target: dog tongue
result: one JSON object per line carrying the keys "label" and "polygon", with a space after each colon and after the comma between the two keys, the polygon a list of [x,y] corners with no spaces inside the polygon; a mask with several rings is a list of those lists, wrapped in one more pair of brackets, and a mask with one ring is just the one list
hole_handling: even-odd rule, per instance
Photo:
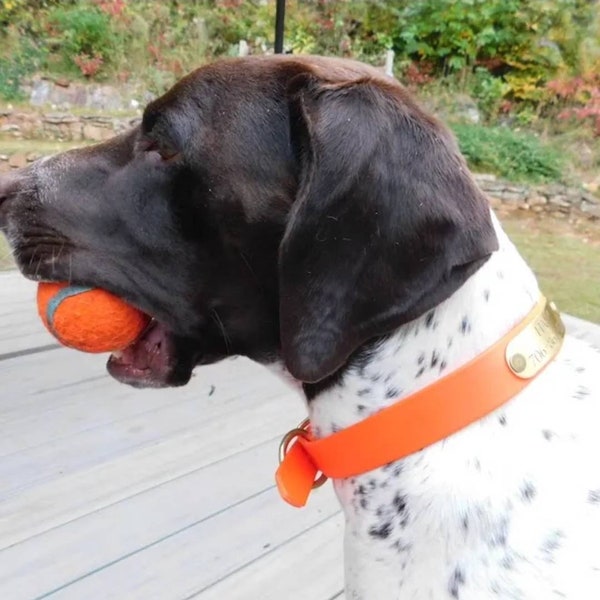
{"label": "dog tongue", "polygon": [[123,350],[112,354],[107,365],[108,370],[111,375],[121,382],[140,387],[161,387],[167,384],[167,379],[171,371],[174,358],[174,347],[169,331],[158,322],[152,321],[139,338],[132,344]]}

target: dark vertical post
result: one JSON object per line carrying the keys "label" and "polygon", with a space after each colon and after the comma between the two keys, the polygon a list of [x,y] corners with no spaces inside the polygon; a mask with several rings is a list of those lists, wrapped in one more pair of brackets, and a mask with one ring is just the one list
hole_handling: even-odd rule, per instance
{"label": "dark vertical post", "polygon": [[285,11],[285,0],[277,0],[276,5],[275,30],[275,37],[274,50],[276,54],[281,54],[283,51],[284,31]]}

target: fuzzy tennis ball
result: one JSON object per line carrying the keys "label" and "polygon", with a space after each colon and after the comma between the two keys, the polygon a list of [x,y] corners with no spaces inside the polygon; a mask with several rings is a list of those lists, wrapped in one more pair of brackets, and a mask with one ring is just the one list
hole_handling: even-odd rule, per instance
{"label": "fuzzy tennis ball", "polygon": [[95,353],[110,352],[124,349],[138,338],[150,320],[148,316],[125,302],[116,296],[104,290],[78,286],[71,286],[66,283],[40,283],[38,287],[37,300],[39,314],[46,327],[63,345],[86,352]]}

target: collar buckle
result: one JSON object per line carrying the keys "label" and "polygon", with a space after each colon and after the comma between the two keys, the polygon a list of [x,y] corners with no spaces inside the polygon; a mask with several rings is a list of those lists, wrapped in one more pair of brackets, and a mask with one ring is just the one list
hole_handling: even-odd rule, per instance
{"label": "collar buckle", "polygon": [[279,449],[279,467],[276,473],[276,482],[280,493],[285,500],[294,506],[300,507],[305,505],[311,491],[320,487],[328,480],[327,476],[321,473],[302,444],[302,441],[310,441],[311,437],[309,419],[305,419],[299,426],[287,432],[282,438]]}

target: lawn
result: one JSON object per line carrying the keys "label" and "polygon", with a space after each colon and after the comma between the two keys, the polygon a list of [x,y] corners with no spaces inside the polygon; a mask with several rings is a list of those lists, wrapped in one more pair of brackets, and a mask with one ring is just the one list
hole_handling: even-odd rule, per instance
{"label": "lawn", "polygon": [[507,232],[522,254],[537,274],[543,293],[556,302],[560,310],[596,323],[600,323],[600,224],[581,222],[575,225],[546,216],[514,215],[500,217]]}
{"label": "lawn", "polygon": [[8,269],[14,266],[8,244],[3,234],[0,233],[0,271]]}
{"label": "lawn", "polygon": [[[552,218],[518,214],[501,216],[502,222],[508,233],[537,274],[544,293],[556,302],[560,309],[566,312],[600,324],[600,224],[581,223],[575,226],[566,222]],[[11,256],[4,236],[0,235],[0,270],[13,267]]]}

